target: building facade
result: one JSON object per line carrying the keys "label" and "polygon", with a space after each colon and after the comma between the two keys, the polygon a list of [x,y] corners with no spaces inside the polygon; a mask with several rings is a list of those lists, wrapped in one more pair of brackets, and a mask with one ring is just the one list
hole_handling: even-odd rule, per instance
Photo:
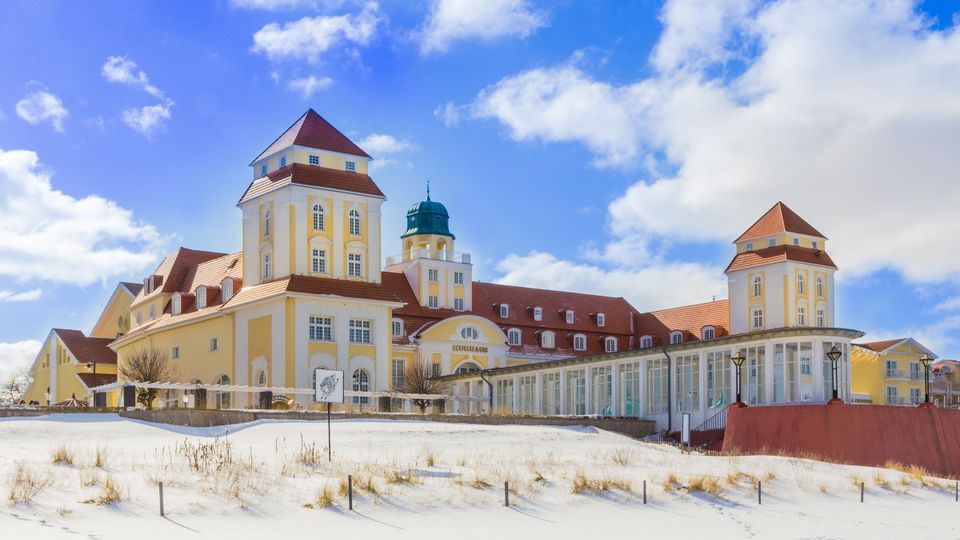
{"label": "building facade", "polygon": [[854,344],[851,354],[853,381],[852,391],[856,402],[891,405],[915,406],[924,401],[924,368],[919,359],[926,354],[932,359],[938,356],[913,338],[898,338],[889,340]]}

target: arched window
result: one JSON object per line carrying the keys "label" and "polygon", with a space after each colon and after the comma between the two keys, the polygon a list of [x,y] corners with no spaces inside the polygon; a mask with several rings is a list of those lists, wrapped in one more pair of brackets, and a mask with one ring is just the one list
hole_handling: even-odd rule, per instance
{"label": "arched window", "polygon": [[271,213],[269,209],[264,212],[263,235],[268,236],[270,235],[271,221]]}
{"label": "arched window", "polygon": [[805,280],[803,274],[797,274],[797,288],[798,294],[802,295],[805,294]]}
{"label": "arched window", "polygon": [[643,348],[647,348],[652,347],[653,341],[651,336],[647,335],[640,337],[640,347]]}
{"label": "arched window", "polygon": [[465,327],[461,329],[460,334],[463,339],[474,340],[478,339],[478,330],[474,327]]}
{"label": "arched window", "polygon": [[565,322],[568,324],[573,324],[575,319],[574,311],[572,310],[566,310],[565,317]]}
{"label": "arched window", "polygon": [[670,344],[678,344],[683,342],[683,335],[681,331],[672,331],[670,335]]}
{"label": "arched window", "polygon": [[195,293],[196,299],[196,305],[197,309],[202,309],[206,307],[207,303],[207,290],[205,286],[201,286],[196,289]]}
{"label": "arched window", "polygon": [[806,308],[803,306],[798,306],[797,311],[797,324],[800,326],[806,326]]}
{"label": "arched window", "polygon": [[225,278],[221,283],[222,298],[224,302],[228,301],[233,295],[233,278]]}
{"label": "arched window", "polygon": [[704,326],[701,331],[701,340],[710,340],[715,339],[716,335],[714,326]]}
{"label": "arched window", "polygon": [[[218,409],[229,409],[231,406],[231,393],[227,391],[218,391],[216,403]],[[217,379],[214,384],[227,386],[231,385],[231,380],[227,375],[223,375]]]}
{"label": "arched window", "polygon": [[[356,392],[369,392],[369,375],[365,369],[358,369],[354,371],[352,379],[352,389]],[[369,397],[365,396],[353,396],[353,403],[356,404],[364,405],[369,403]]]}
{"label": "arched window", "polygon": [[325,226],[324,219],[324,210],[321,204],[318,203],[313,206],[313,229],[317,231],[323,231]]}
{"label": "arched window", "polygon": [[604,341],[604,348],[605,352],[610,353],[617,351],[617,339],[613,337],[607,337]]}
{"label": "arched window", "polygon": [[585,351],[587,347],[587,339],[585,335],[581,334],[577,334],[573,336],[573,346],[574,350],[581,351]]}
{"label": "arched window", "polygon": [[819,275],[816,279],[816,292],[817,296],[821,297],[824,296],[824,284],[823,277]]}
{"label": "arched window", "polygon": [[541,346],[544,348],[555,348],[555,334],[550,331],[546,331],[541,334]]}
{"label": "arched window", "polygon": [[543,308],[538,306],[534,308],[533,312],[534,320],[537,321],[542,321],[543,317]]}
{"label": "arched window", "polygon": [[351,209],[349,213],[349,233],[352,235],[357,236],[361,235],[360,215],[359,211],[355,209]]}
{"label": "arched window", "polygon": [[508,330],[507,335],[507,341],[509,345],[514,346],[519,346],[521,342],[521,331],[515,328]]}
{"label": "arched window", "polygon": [[[179,293],[172,296],[171,302],[171,313],[174,315],[179,315],[181,312],[181,297]],[[151,312],[151,317],[153,316]]]}
{"label": "arched window", "polygon": [[760,276],[756,276],[753,281],[753,296],[757,297],[761,296],[762,290],[762,279]]}

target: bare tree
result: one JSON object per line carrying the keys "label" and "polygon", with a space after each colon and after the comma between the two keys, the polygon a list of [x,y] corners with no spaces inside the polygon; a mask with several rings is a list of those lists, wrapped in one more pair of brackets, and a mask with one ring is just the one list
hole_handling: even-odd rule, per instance
{"label": "bare tree", "polygon": [[0,406],[6,406],[19,404],[31,383],[31,379],[28,368],[24,368],[16,372],[10,374],[0,387]]}
{"label": "bare tree", "polygon": [[[419,394],[436,394],[438,389],[438,383],[431,378],[433,375],[431,366],[418,359],[410,363],[406,368],[403,374],[403,378],[399,383],[394,385],[394,389],[400,393]],[[420,413],[423,414],[432,401],[428,399],[413,399],[412,403],[419,408]]]}
{"label": "bare tree", "polygon": [[[178,371],[165,353],[154,347],[147,347],[135,351],[128,355],[120,362],[119,369],[120,378],[130,381],[139,382],[171,382],[177,377]],[[148,410],[152,410],[152,404],[160,391],[155,388],[136,388],[136,401],[141,404]]]}

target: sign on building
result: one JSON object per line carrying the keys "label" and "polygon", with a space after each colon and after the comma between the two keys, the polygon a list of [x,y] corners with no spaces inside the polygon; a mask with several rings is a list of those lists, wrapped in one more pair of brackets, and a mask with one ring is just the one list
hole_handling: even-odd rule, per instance
{"label": "sign on building", "polygon": [[330,370],[318,368],[315,371],[315,398],[317,402],[326,403],[344,403],[344,372],[340,370]]}

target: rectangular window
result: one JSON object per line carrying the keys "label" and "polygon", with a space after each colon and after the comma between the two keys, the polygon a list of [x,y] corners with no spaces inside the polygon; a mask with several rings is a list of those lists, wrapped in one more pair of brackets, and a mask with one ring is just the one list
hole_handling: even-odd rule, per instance
{"label": "rectangular window", "polygon": [[543,309],[540,307],[535,307],[534,310],[534,320],[537,321],[542,321],[543,315]]}
{"label": "rectangular window", "polygon": [[566,414],[571,415],[582,415],[586,414],[586,380],[584,368],[566,371]]}
{"label": "rectangular window", "polygon": [[800,245],[800,241],[799,238],[795,238],[797,237],[793,238],[793,244],[794,246],[798,246]]}
{"label": "rectangular window", "polygon": [[362,343],[367,344],[371,343],[371,321],[367,320],[354,319],[350,319],[349,324],[349,340],[353,343]]}
{"label": "rectangular window", "polygon": [[814,249],[816,249],[818,248],[818,244],[817,241],[812,241],[811,243],[811,247]]}
{"label": "rectangular window", "polygon": [[441,368],[441,364],[438,362],[433,362],[431,366],[431,377],[437,377],[441,376],[442,373]]}
{"label": "rectangular window", "polygon": [[268,165],[264,164],[262,165],[261,166],[261,176],[266,176],[267,174],[267,166]]}
{"label": "rectangular window", "polygon": [[574,312],[571,310],[567,310],[566,313],[565,319],[567,324],[573,324],[574,322]]}
{"label": "rectangular window", "polygon": [[741,350],[746,358],[743,366],[742,377],[743,386],[746,394],[744,398],[747,403],[751,405],[766,404],[765,389],[765,346],[751,347]]}
{"label": "rectangular window", "polygon": [[543,373],[541,379],[541,415],[557,415],[561,414],[561,381],[559,372]]}
{"label": "rectangular window", "polygon": [[747,243],[746,246],[745,250],[749,252],[749,251],[753,251],[753,244],[751,243]]}
{"label": "rectangular window", "polygon": [[640,362],[632,362],[619,365],[619,416],[638,417],[641,415],[640,391]]}
{"label": "rectangular window", "polygon": [[776,344],[774,348],[774,390],[773,403],[791,403],[800,401],[799,390],[800,385],[799,358],[799,347],[797,343],[789,343],[785,344]]}
{"label": "rectangular window", "polygon": [[355,253],[349,253],[348,256],[348,277],[362,277],[362,255]]}
{"label": "rectangular window", "polygon": [[505,304],[501,304],[500,307],[500,316],[501,318],[505,318],[509,317],[509,305]]}
{"label": "rectangular window", "polygon": [[755,308],[753,311],[753,328],[763,328],[763,312],[761,308]]}
{"label": "rectangular window", "polygon": [[210,344],[209,349],[211,352],[219,350],[218,349],[218,339],[217,337],[213,337],[211,338],[210,339]]}
{"label": "rectangular window", "polygon": [[710,409],[721,409],[734,400],[730,395],[730,389],[732,385],[732,373],[731,351],[714,351],[706,353],[706,406]]}
{"label": "rectangular window", "polygon": [[919,388],[913,387],[915,388],[910,388],[910,396],[911,404],[916,405],[921,402],[921,392]]}
{"label": "rectangular window", "polygon": [[518,413],[526,415],[532,415],[536,414],[536,375],[527,375],[518,377],[519,402]]}
{"label": "rectangular window", "polygon": [[312,252],[312,272],[316,274],[326,274],[326,254],[325,250],[313,249]]}
{"label": "rectangular window", "polygon": [[592,413],[596,415],[605,416],[613,416],[613,366],[599,366],[591,368],[592,384]]}
{"label": "rectangular window", "polygon": [[893,378],[897,377],[897,360],[886,360],[886,377]]}
{"label": "rectangular window", "polygon": [[283,156],[281,156],[280,159],[279,165],[281,168],[286,166],[287,162],[287,159],[285,155]]}
{"label": "rectangular window", "polygon": [[616,339],[612,338],[607,338],[605,341],[605,352],[610,353],[617,351],[617,344]]}
{"label": "rectangular window", "polygon": [[464,283],[464,273],[459,271],[455,271],[454,274],[454,284],[457,285],[463,285]]}
{"label": "rectangular window", "polygon": [[647,381],[647,414],[661,414],[666,412],[668,404],[667,399],[668,364],[665,358],[654,359],[648,360],[646,365]]}
{"label": "rectangular window", "polygon": [[776,239],[774,238],[770,238],[767,245],[771,247],[776,246]]}
{"label": "rectangular window", "polygon": [[392,385],[395,390],[403,384],[404,377],[405,373],[405,359],[393,359],[392,364]]}
{"label": "rectangular window", "polygon": [[464,299],[462,298],[454,298],[454,310],[459,311],[464,311]]}
{"label": "rectangular window", "polygon": [[676,357],[676,386],[677,410],[689,412],[698,411],[700,406],[699,361],[699,354],[693,354],[691,355],[681,355]]}
{"label": "rectangular window", "polygon": [[403,322],[400,320],[392,320],[392,335],[395,337],[403,337]]}
{"label": "rectangular window", "polygon": [[180,357],[180,350],[179,346],[173,346],[171,352],[171,359],[179,359]]}
{"label": "rectangular window", "polygon": [[309,318],[309,339],[312,341],[333,341],[332,324],[332,318],[312,315]]}
{"label": "rectangular window", "polygon": [[345,170],[349,172],[356,172],[356,163],[353,161],[345,161]]}
{"label": "rectangular window", "polygon": [[270,279],[272,275],[271,258],[269,254],[264,254],[263,259],[263,279]]}
{"label": "rectangular window", "polygon": [[890,386],[886,388],[886,403],[889,405],[894,405],[898,404],[898,388],[894,386]]}
{"label": "rectangular window", "polygon": [[513,379],[502,379],[497,381],[496,386],[496,404],[497,412],[504,414],[511,414],[514,412],[513,407]]}
{"label": "rectangular window", "polygon": [[428,298],[428,307],[433,309],[437,309],[439,306],[439,300],[438,296],[434,295],[429,295]]}
{"label": "rectangular window", "polygon": [[320,162],[319,157],[318,155],[309,155],[309,164],[315,166],[319,166]]}
{"label": "rectangular window", "polygon": [[921,375],[920,364],[916,363],[909,363],[910,375],[910,380],[916,381],[921,379]]}
{"label": "rectangular window", "polygon": [[605,314],[603,313],[598,313],[597,316],[596,320],[597,322],[597,326],[601,327],[605,326]]}
{"label": "rectangular window", "polygon": [[439,281],[439,273],[437,269],[436,269],[430,268],[432,269],[428,269],[428,281],[430,282],[434,282],[434,283]]}

